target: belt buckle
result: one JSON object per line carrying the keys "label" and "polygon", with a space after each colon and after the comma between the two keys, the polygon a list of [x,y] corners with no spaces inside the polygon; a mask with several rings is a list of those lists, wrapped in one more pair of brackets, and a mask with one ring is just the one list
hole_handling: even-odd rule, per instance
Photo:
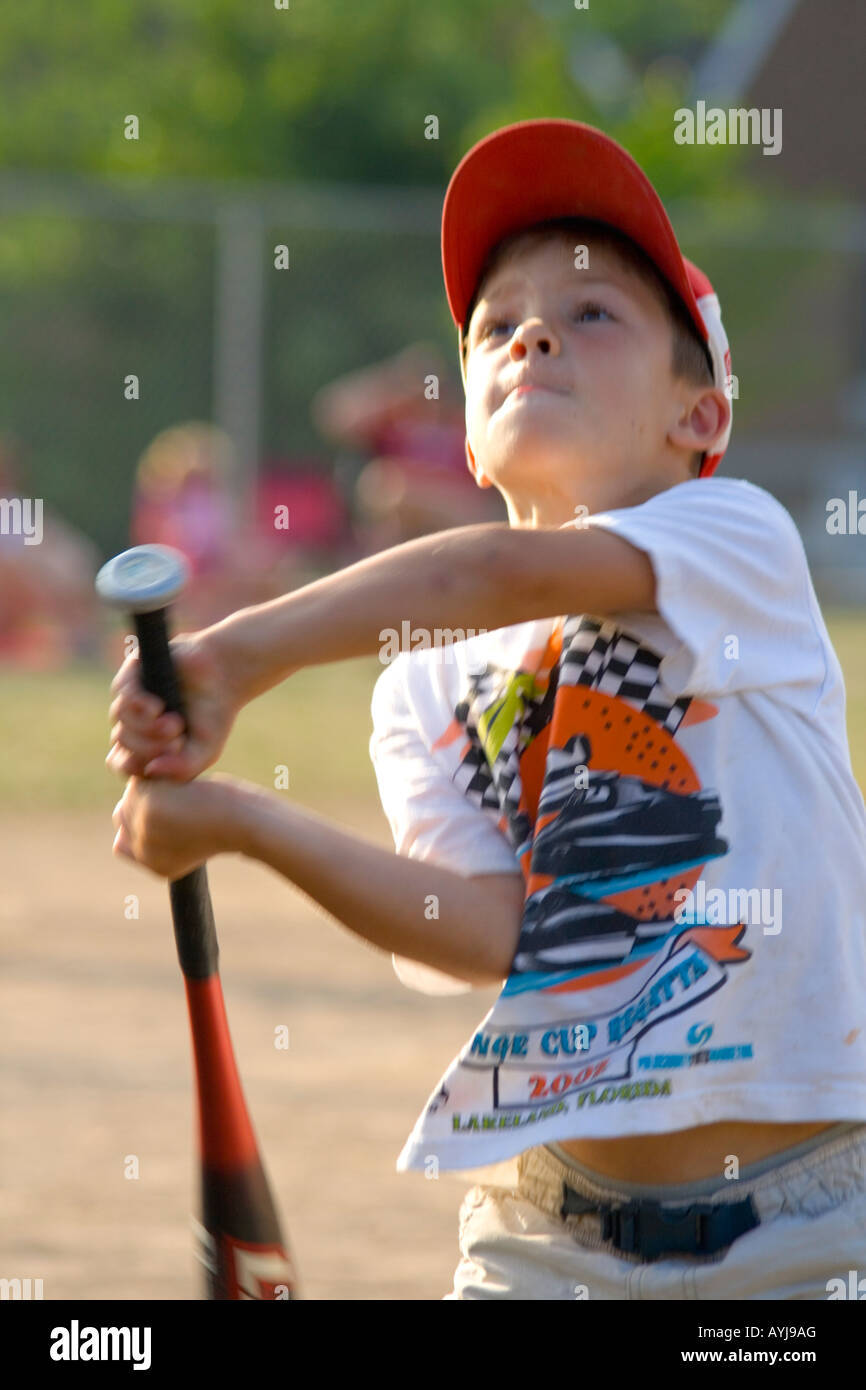
{"label": "belt buckle", "polygon": [[665,1211],[661,1204],[652,1198],[641,1201],[632,1200],[622,1205],[602,1212],[602,1238],[612,1242],[615,1248],[626,1253],[638,1254],[648,1261],[652,1261],[667,1253],[706,1253],[707,1218],[713,1209],[712,1204],[697,1203],[685,1208]]}

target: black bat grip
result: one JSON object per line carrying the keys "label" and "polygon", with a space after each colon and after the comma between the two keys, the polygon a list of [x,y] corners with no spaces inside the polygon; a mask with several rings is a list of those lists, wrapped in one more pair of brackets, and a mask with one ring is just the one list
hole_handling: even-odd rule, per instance
{"label": "black bat grip", "polygon": [[[218,946],[206,870],[204,864],[169,885],[173,922],[179,962],[186,978],[203,979],[215,974],[218,968]],[[167,711],[186,717],[183,699],[170,649],[165,609],[133,615],[139,647],[142,684],[146,690],[163,700]]]}
{"label": "black bat grip", "polygon": [[142,683],[145,689],[163,700],[168,712],[179,713],[185,718],[185,709],[178,679],[171,653],[166,618],[167,608],[154,611],[135,614],[134,618],[139,647]]}

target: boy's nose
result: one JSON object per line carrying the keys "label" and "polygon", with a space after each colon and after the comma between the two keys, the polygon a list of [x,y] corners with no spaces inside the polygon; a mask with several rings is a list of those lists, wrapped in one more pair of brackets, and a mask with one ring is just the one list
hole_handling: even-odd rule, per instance
{"label": "boy's nose", "polygon": [[545,354],[559,355],[559,341],[552,329],[540,319],[536,318],[528,321],[518,327],[513,335],[511,347],[511,355],[518,360],[532,351],[537,350]]}

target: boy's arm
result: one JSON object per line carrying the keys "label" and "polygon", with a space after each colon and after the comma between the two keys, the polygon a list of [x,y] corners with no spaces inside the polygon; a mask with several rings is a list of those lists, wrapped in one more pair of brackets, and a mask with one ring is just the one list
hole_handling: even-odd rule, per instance
{"label": "boy's arm", "polygon": [[250,809],[246,854],[276,870],[357,935],[385,951],[415,960],[480,987],[502,982],[508,975],[517,945],[525,897],[525,885],[521,873],[468,878],[441,867],[399,856],[296,806],[263,797]]}
{"label": "boy's arm", "polygon": [[397,546],[339,571],[283,597],[231,615],[212,630],[217,644],[223,643],[243,671],[247,700],[261,693],[298,668],[380,653],[386,630],[402,631],[402,625],[431,634],[487,630],[574,612],[610,613],[655,610],[655,575],[648,556],[620,536],[598,529],[529,528],[496,523],[452,529]]}
{"label": "boy's arm", "polygon": [[180,716],[162,713],[162,702],[140,690],[137,656],[128,656],[113,682],[112,729],[108,766],[123,775],[144,773],[185,780],[197,775],[217,759],[239,708],[303,667],[381,653],[388,631],[396,632],[402,650],[403,625],[426,636],[425,646],[440,645],[475,632],[579,612],[602,614],[655,610],[655,574],[649,556],[620,536],[599,528],[529,528],[496,523],[452,529],[394,547],[272,601],[240,610],[205,630],[175,640],[172,650],[187,699],[189,726],[184,740]]}
{"label": "boy's arm", "polygon": [[398,855],[254,785],[223,776],[183,784],[132,777],[115,811],[115,853],[126,855],[166,878],[175,879],[218,852],[238,852],[272,867],[354,933],[385,951],[415,960],[479,987],[501,983],[508,975],[518,941],[526,889],[521,872],[465,877],[440,867]]}

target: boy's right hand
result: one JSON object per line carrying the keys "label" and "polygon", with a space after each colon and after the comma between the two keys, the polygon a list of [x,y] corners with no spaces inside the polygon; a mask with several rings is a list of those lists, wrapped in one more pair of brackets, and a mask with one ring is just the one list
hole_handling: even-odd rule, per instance
{"label": "boy's right hand", "polygon": [[113,723],[106,765],[121,775],[156,776],[183,782],[193,779],[218,759],[242,703],[228,658],[204,631],[176,636],[170,645],[183,695],[188,722],[186,733],[180,715],[166,713],[163,701],[142,688],[138,655],[126,657],[110,687],[115,697],[108,712]]}

